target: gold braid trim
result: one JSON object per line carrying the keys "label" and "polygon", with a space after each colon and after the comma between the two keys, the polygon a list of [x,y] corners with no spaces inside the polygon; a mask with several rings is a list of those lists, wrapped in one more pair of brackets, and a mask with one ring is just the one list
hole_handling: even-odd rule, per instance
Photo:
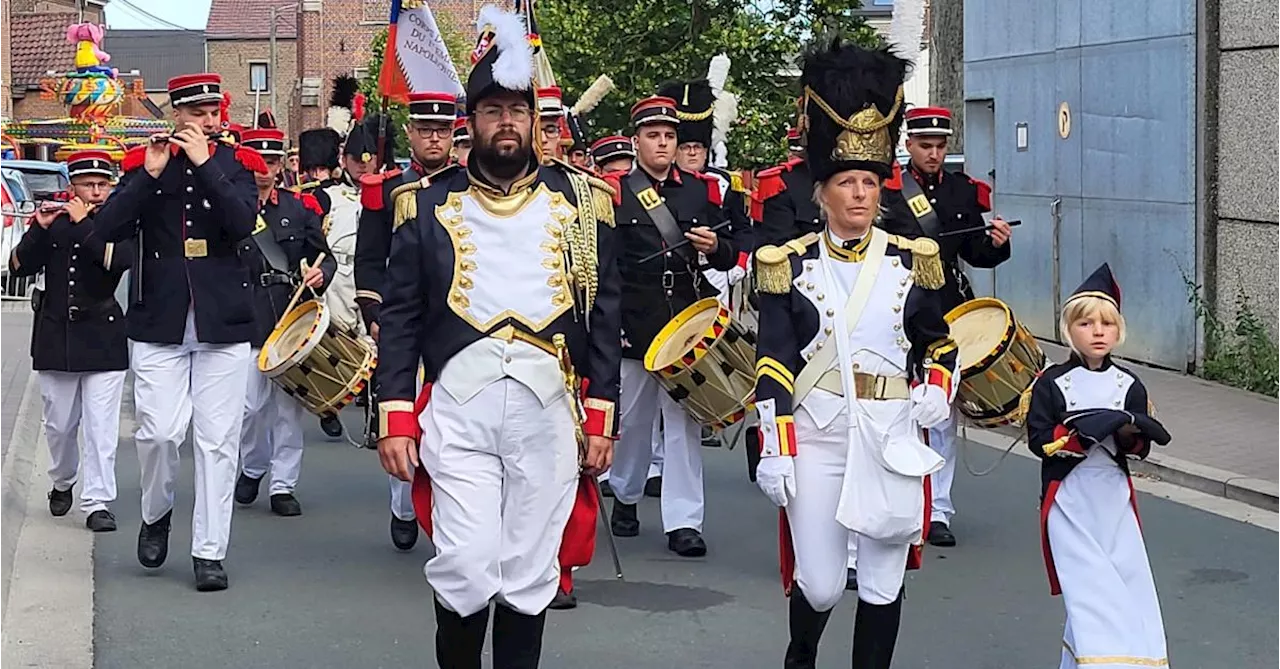
{"label": "gold braid trim", "polygon": [[402,184],[393,189],[390,196],[394,202],[393,217],[393,232],[406,222],[418,216],[416,193],[428,184],[428,178],[424,177],[420,180]]}
{"label": "gold braid trim", "polygon": [[583,297],[584,311],[588,314],[593,307],[595,297],[598,291],[598,271],[597,210],[593,187],[587,176],[576,171],[571,170],[566,173],[578,203],[576,219],[565,224],[565,239],[568,244],[568,274]]}
{"label": "gold braid trim", "polygon": [[889,242],[900,248],[912,252],[912,267],[911,274],[914,283],[926,289],[935,290],[942,288],[945,283],[945,274],[938,244],[935,240],[928,238],[907,239],[897,235],[890,235]]}
{"label": "gold braid trim", "polygon": [[677,110],[676,114],[678,119],[682,121],[688,121],[693,122],[706,120],[708,118],[713,114],[714,108],[713,106],[705,111],[696,113],[690,112],[685,112]]}
{"label": "gold braid trim", "polygon": [[765,245],[755,251],[756,265],[756,285],[759,292],[774,294],[788,294],[792,287],[792,274],[789,258],[792,254],[803,254],[808,246],[818,241],[819,237],[818,233],[808,233],[802,237],[787,242],[781,246]]}

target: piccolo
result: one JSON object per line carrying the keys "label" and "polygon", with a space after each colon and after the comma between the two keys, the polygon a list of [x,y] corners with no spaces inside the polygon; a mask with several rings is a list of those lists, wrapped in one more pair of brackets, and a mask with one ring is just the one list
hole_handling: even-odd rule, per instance
{"label": "piccolo", "polygon": [[[665,248],[659,251],[642,258],[638,263],[646,263],[683,247],[691,244],[692,240],[686,239],[670,247]],[[709,231],[716,232],[732,224],[732,220],[728,220],[710,227]]]}
{"label": "piccolo", "polygon": [[[995,229],[994,224],[990,224],[943,232],[938,234],[938,238],[947,237],[978,232],[988,232]],[[1022,220],[1005,221],[1011,227],[1016,227],[1022,224]]]}

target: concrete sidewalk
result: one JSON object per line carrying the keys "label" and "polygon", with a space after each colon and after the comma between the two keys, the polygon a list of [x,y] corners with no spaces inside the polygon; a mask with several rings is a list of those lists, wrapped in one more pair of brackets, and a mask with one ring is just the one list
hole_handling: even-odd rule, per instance
{"label": "concrete sidewalk", "polygon": [[[1169,446],[1156,448],[1146,460],[1132,463],[1134,472],[1200,491],[1240,501],[1262,508],[1276,510],[1280,482],[1280,404],[1273,398],[1206,381],[1200,378],[1150,367],[1129,361],[1121,361],[1121,365],[1133,371],[1144,383],[1159,419],[1174,437]],[[1053,362],[1065,360],[1069,354],[1067,348],[1041,341],[1041,347]],[[1003,436],[1020,433],[1010,428],[994,431]]]}

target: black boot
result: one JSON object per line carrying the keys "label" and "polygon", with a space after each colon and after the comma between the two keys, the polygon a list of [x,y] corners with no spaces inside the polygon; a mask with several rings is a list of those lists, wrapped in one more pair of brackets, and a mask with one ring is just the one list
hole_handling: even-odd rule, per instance
{"label": "black boot", "polygon": [[228,586],[228,577],[220,560],[210,560],[192,557],[197,591],[206,592],[226,590]]}
{"label": "black boot", "polygon": [[259,494],[259,487],[263,477],[253,478],[242,472],[238,477],[234,489],[234,498],[237,503],[246,505],[251,504],[256,500]]}
{"label": "black boot", "polygon": [[406,551],[411,549],[415,546],[419,533],[417,520],[401,520],[392,515],[390,526],[390,533],[393,544],[397,549]]}
{"label": "black boot", "polygon": [[71,508],[73,499],[72,491],[70,488],[64,491],[60,491],[53,487],[48,494],[49,508],[51,514],[56,517],[60,517],[66,515]]}
{"label": "black boot", "polygon": [[342,437],[344,431],[342,423],[336,414],[325,414],[320,421],[320,425],[323,432],[329,437],[334,439]]}
{"label": "black boot", "polygon": [[482,652],[489,619],[489,611],[488,607],[465,618],[445,608],[439,601],[435,600],[435,615],[437,626],[435,641],[437,664],[440,669],[480,669]]}
{"label": "black boot", "polygon": [[852,662],[852,669],[890,669],[898,632],[903,598],[901,593],[893,603],[878,606],[859,599],[855,616]]}
{"label": "black boot", "polygon": [[302,510],[299,502],[293,494],[289,493],[282,493],[270,495],[270,503],[271,509],[275,514],[286,517],[298,516],[302,514]]}
{"label": "black boot", "polygon": [[172,510],[152,524],[143,523],[140,529],[137,546],[137,556],[140,563],[144,566],[150,568],[157,568],[164,564],[167,557],[168,541],[170,530]]}
{"label": "black boot", "polygon": [[615,499],[611,514],[611,530],[614,536],[621,537],[636,537],[639,533],[639,523],[636,505],[623,503]]}
{"label": "black boot", "polygon": [[790,640],[784,660],[784,669],[813,669],[816,665],[816,659],[820,639],[831,613],[830,611],[820,612],[813,609],[799,589],[795,588],[790,596],[789,615]]}
{"label": "black boot", "polygon": [[500,604],[494,606],[493,641],[493,666],[497,669],[536,669],[539,665],[545,621],[545,611],[535,615],[524,615]]}

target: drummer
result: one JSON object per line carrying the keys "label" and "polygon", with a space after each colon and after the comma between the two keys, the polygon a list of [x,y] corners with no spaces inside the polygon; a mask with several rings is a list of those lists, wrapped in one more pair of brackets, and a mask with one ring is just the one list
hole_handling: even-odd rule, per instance
{"label": "drummer", "polygon": [[[258,215],[253,234],[240,244],[241,262],[249,268],[255,314],[255,329],[251,341],[252,351],[240,443],[241,471],[235,485],[234,498],[238,504],[251,505],[258,497],[260,483],[270,468],[271,478],[269,489],[271,510],[279,516],[297,516],[303,512],[293,492],[299,479],[303,447],[302,425],[303,405],[259,371],[258,360],[260,351],[290,302],[300,271],[302,284],[321,294],[338,268],[323,237],[320,203],[310,194],[280,192],[275,185],[285,166],[284,135],[278,128],[246,129],[241,138],[242,145],[258,152],[265,160],[267,172],[253,175],[258,189]],[[313,266],[321,252],[326,256],[318,266]],[[299,269],[305,261],[307,270]]]}
{"label": "drummer", "polygon": [[[947,171],[944,166],[952,127],[951,111],[938,107],[915,107],[906,112],[906,147],[910,157],[907,168],[886,184],[886,207],[891,214],[882,218],[881,226],[888,232],[909,237],[927,236],[939,242],[947,282],[942,291],[944,313],[975,296],[959,260],[978,268],[993,268],[1010,258],[1011,226],[997,215],[991,221],[992,231],[942,237],[939,233],[984,226],[983,214],[991,211],[991,186],[957,171]],[[929,432],[929,443],[946,461],[944,468],[932,476],[932,510],[929,540],[932,545],[946,547],[957,544],[950,525],[955,510],[951,497],[956,460],[956,418],[955,414],[949,420]]]}
{"label": "drummer", "polygon": [[[636,164],[629,173],[614,172],[604,175],[619,191],[622,199],[615,212],[621,250],[619,264],[623,285],[622,328],[622,428],[610,481],[616,500],[612,510],[611,527],[615,536],[638,536],[640,527],[636,506],[643,494],[653,452],[652,439],[655,416],[660,413],[663,424],[663,468],[661,503],[663,524],[670,550],[686,558],[705,555],[707,548],[703,537],[704,497],[699,425],[659,385],[657,378],[644,370],[643,359],[655,336],[672,318],[699,299],[716,296],[717,290],[702,274],[703,263],[725,272],[736,265],[738,254],[732,243],[709,229],[724,220],[723,200],[716,178],[686,171],[675,165],[679,120],[674,99],[655,96],[638,101],[630,112],[635,132]],[[642,265],[638,260],[687,240],[692,242]]]}

